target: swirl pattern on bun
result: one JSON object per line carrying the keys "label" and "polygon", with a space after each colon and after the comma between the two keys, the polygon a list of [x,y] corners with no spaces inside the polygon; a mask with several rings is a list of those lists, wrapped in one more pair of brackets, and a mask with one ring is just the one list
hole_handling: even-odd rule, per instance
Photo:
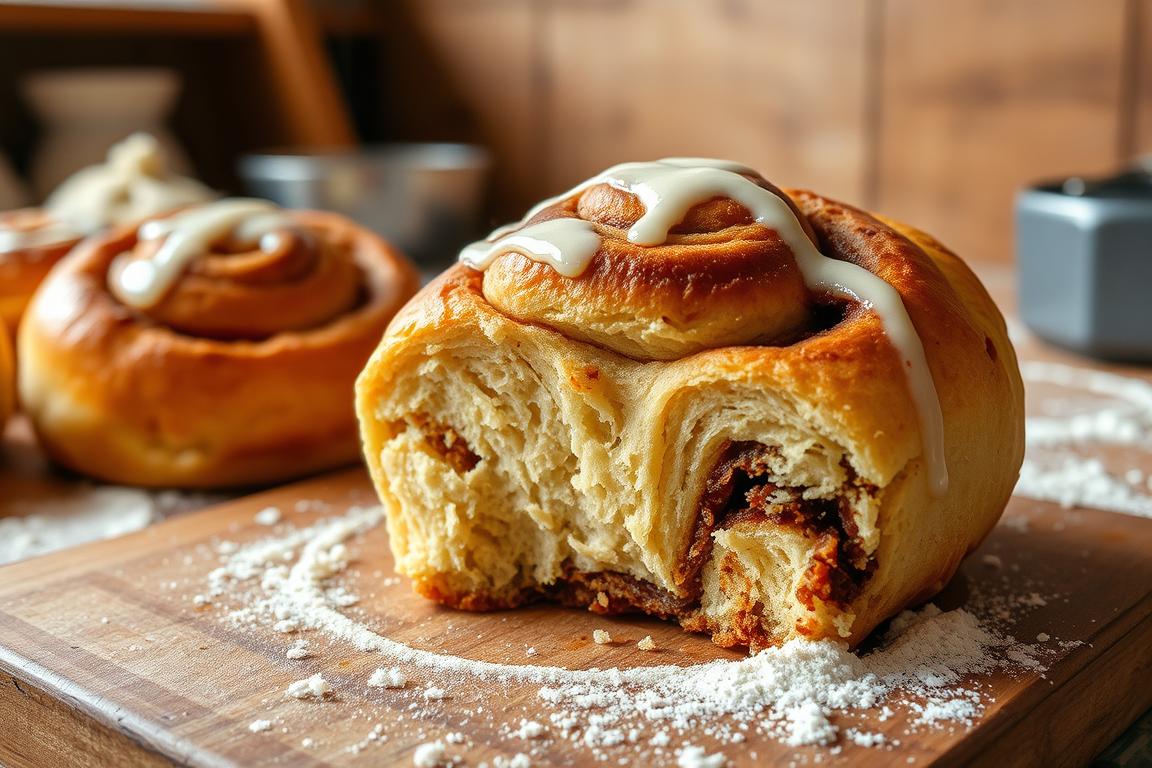
{"label": "swirl pattern on bun", "polygon": [[842,638],[856,644],[884,619],[939,590],[996,522],[1014,485],[1022,457],[1022,385],[1001,315],[965,263],[926,234],[812,193],[780,190],[746,167],[714,160],[674,159],[618,166],[531,210],[524,220],[465,250],[457,264],[403,308],[357,383],[357,399],[366,456],[387,511],[396,563],[425,597],[476,611],[551,599],[605,613],[636,611],[672,618],[724,645],[766,646],[800,636]]}
{"label": "swirl pattern on bun", "polygon": [[42,208],[29,208],[0,213],[0,316],[14,332],[24,309],[36,288],[53,266],[71,250],[83,237],[103,231],[110,227],[134,222],[180,207],[207,201],[216,196],[210,189],[194,180],[171,173],[159,143],[149,134],[135,134],[109,148],[107,162],[82,169],[64,181],[52,194]]}
{"label": "swirl pattern on bun", "polygon": [[382,239],[336,214],[282,210],[260,200],[225,200],[187,209],[84,241],[46,280],[34,298],[21,330],[20,384],[24,404],[46,449],[57,461],[80,472],[118,482],[149,486],[225,487],[278,481],[351,462],[357,454],[355,420],[350,402],[352,382],[395,311],[414,293],[419,281],[411,265]]}

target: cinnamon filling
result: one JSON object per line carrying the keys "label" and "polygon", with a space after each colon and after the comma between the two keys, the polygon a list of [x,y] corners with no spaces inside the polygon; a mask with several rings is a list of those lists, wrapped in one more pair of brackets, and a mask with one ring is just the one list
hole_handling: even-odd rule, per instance
{"label": "cinnamon filling", "polygon": [[814,554],[797,592],[797,597],[808,609],[814,609],[816,600],[844,605],[856,597],[875,565],[861,549],[856,526],[846,499],[803,499],[789,489],[768,482],[764,477],[769,471],[768,461],[777,450],[755,441],[729,443],[707,480],[686,554],[675,572],[677,585],[696,600],[701,592],[701,570],[711,555],[714,531],[728,528],[743,522],[765,523],[796,528],[817,541]]}
{"label": "cinnamon filling", "polygon": [[410,424],[422,433],[426,444],[436,456],[449,465],[458,474],[463,474],[473,469],[480,462],[481,457],[472,451],[466,440],[452,428],[436,421],[427,413],[414,413],[405,418],[395,420],[389,423],[389,432],[393,437],[404,431]]}
{"label": "cinnamon filling", "polygon": [[[777,449],[754,441],[730,442],[707,479],[686,551],[674,573],[679,595],[633,576],[613,571],[583,572],[565,562],[563,576],[551,585],[532,585],[501,595],[459,595],[425,582],[420,591],[428,597],[464,610],[488,610],[514,607],[545,599],[607,615],[638,612],[665,618],[687,619],[697,610],[702,590],[702,569],[712,555],[714,532],[744,523],[792,527],[815,541],[812,558],[795,595],[810,611],[815,609],[817,600],[844,606],[857,596],[876,564],[862,549],[848,499],[804,499],[792,488],[777,485],[765,479]],[[394,436],[412,425],[422,432],[427,446],[460,475],[474,468],[481,459],[452,428],[439,423],[427,414],[419,413],[389,423]]]}

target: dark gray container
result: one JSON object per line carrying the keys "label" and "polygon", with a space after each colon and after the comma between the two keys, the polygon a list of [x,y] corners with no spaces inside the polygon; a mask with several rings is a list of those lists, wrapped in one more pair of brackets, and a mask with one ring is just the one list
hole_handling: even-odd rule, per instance
{"label": "dark gray container", "polygon": [[1026,325],[1042,338],[1080,353],[1111,360],[1152,361],[1152,175],[1142,169],[1090,182],[1077,178],[1035,186],[1019,193],[1016,204],[1016,246],[1020,316]]}

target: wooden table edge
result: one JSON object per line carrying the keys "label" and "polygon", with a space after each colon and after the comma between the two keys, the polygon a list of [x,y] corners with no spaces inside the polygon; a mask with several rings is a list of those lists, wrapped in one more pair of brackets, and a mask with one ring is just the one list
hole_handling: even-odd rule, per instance
{"label": "wooden table edge", "polygon": [[[1118,689],[1110,682],[1132,675],[1152,676],[1152,592],[1124,614],[1138,614],[1123,632],[1111,624],[1107,632],[1093,639],[1093,655],[1072,654],[1065,660],[1080,662],[1076,669],[1048,687],[1045,696],[1016,699],[1010,709],[993,718],[982,728],[971,732],[977,737],[960,740],[933,765],[943,766],[974,766],[1041,765],[1051,768],[1086,765],[1118,737],[1152,706],[1152,685],[1146,686],[1128,700],[1108,695]],[[1082,720],[1091,720],[1091,726],[1075,731],[1052,731],[1050,724],[1065,721],[1055,713],[1075,710]],[[1080,696],[1055,696],[1068,688],[1079,689]]]}
{"label": "wooden table edge", "polygon": [[[12,761],[11,768],[40,768],[46,765],[108,765],[104,760],[115,755],[115,765],[134,768],[147,766],[192,765],[176,756],[190,753],[191,745],[157,730],[147,721],[140,722],[144,727],[136,728],[138,718],[120,709],[102,711],[97,702],[102,698],[87,689],[70,690],[61,677],[40,665],[0,647],[0,673],[7,679],[0,683],[0,712],[20,713],[23,719],[40,727],[9,728],[0,746],[0,755]],[[220,768],[233,765],[223,760],[205,763],[205,768]],[[59,739],[59,745],[49,745],[47,737],[49,733]],[[65,722],[79,727],[78,731],[60,726]],[[97,745],[102,747],[99,752],[92,750]]]}

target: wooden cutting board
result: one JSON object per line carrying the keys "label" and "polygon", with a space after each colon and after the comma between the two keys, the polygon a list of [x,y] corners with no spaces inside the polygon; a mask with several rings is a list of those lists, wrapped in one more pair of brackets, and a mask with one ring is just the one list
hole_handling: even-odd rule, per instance
{"label": "wooden cutting board", "polygon": [[[367,479],[358,469],[290,486],[177,518],[117,541],[104,542],[0,568],[0,762],[9,765],[303,765],[410,765],[417,744],[462,731],[468,742],[450,749],[471,765],[523,749],[523,744],[468,714],[479,703],[513,722],[539,712],[538,685],[477,683],[441,702],[411,708],[425,682],[417,671],[406,691],[367,688],[363,683],[382,657],[310,635],[314,656],[293,662],[284,656],[291,639],[270,629],[234,628],[222,623],[216,606],[196,606],[190,596],[205,589],[205,574],[219,563],[212,548],[221,540],[242,542],[269,535],[253,516],[268,504],[283,508],[286,522],[296,525],[374,500]],[[972,729],[922,730],[891,750],[844,745],[838,755],[814,748],[793,749],[752,736],[744,746],[722,748],[737,766],[798,759],[830,765],[971,765],[1070,765],[1085,762],[1152,703],[1152,521],[1014,498],[1005,519],[937,601],[945,609],[963,604],[967,593],[998,588],[1007,579],[1060,597],[1020,618],[1015,634],[1028,639],[1041,632],[1086,644],[1061,652],[1044,676],[995,673],[986,679],[993,701]],[[355,587],[364,598],[357,608],[377,630],[414,647],[487,661],[557,665],[575,668],[686,663],[736,656],[662,622],[635,618],[607,619],[583,612],[547,606],[478,616],[443,610],[411,594],[406,583],[392,580],[385,530],[379,526],[356,543]],[[337,696],[324,702],[299,701],[283,695],[288,684],[320,671],[334,684]],[[559,738],[543,750],[533,765],[583,765],[589,754]],[[883,723],[872,713],[856,722],[868,730],[894,734],[904,730],[902,713]],[[322,500],[332,505],[325,512],[292,512],[298,500]],[[593,629],[608,628],[617,644],[601,647],[590,639]],[[256,718],[276,721],[273,731],[252,734],[247,727]],[[662,650],[645,654],[633,644],[649,633]],[[350,752],[378,724],[387,737]],[[997,554],[1004,566],[995,569],[982,562],[981,554]],[[526,660],[529,644],[538,654]]]}

